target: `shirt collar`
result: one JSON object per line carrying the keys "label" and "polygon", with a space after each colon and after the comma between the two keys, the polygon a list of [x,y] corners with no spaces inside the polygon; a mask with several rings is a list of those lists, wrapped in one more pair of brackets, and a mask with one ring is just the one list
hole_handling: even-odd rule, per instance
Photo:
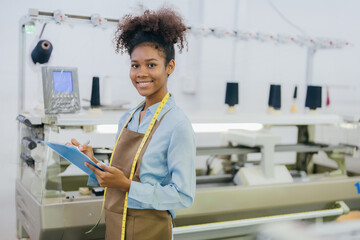
{"label": "shirt collar", "polygon": [[[175,104],[175,100],[172,94],[164,106],[157,119],[159,121],[166,112],[172,108]],[[148,108],[152,115],[154,115],[157,109],[161,102],[157,102],[159,103],[154,104]]]}

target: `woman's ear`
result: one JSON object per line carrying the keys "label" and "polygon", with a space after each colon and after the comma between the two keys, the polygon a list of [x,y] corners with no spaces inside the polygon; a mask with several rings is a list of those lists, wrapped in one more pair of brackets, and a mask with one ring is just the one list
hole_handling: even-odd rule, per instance
{"label": "woman's ear", "polygon": [[175,63],[174,59],[171,59],[167,65],[166,68],[166,72],[168,76],[173,73],[175,67]]}

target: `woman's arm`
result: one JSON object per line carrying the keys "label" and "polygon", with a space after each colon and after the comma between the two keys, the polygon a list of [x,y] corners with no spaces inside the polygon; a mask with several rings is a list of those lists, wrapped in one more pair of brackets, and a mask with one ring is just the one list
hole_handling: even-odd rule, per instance
{"label": "woman's arm", "polygon": [[176,125],[170,139],[169,147],[167,153],[167,159],[169,174],[171,179],[169,184],[163,186],[157,183],[155,184],[143,183],[132,181],[129,193],[129,201],[133,201],[135,205],[141,206],[143,208],[152,208],[162,210],[185,208],[189,207],[192,205],[194,198],[196,185],[195,162],[196,149],[194,132],[193,132],[190,121],[186,120]]}

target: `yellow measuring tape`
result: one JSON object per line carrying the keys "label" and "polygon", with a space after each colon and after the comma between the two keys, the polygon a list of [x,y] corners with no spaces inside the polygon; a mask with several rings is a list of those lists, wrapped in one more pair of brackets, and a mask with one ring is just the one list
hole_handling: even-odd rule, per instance
{"label": "yellow measuring tape", "polygon": [[[133,177],[135,170],[136,164],[143,147],[145,144],[161,111],[168,100],[170,96],[168,92],[162,100],[155,113],[145,134],[138,149],[134,158],[130,175],[129,179],[130,181],[134,178]],[[125,238],[126,220],[127,212],[128,192],[126,192],[123,211],[122,227],[122,231],[121,240],[124,240]],[[122,128],[116,142],[110,159],[110,163],[109,166],[111,166],[115,150],[119,140],[124,128],[128,123],[132,117],[135,112],[138,108],[136,108],[131,114]],[[107,188],[108,187],[105,187],[102,206],[100,217],[98,221],[94,227],[87,232],[85,233],[89,233],[91,232],[97,227],[100,222],[104,207],[105,199]]]}

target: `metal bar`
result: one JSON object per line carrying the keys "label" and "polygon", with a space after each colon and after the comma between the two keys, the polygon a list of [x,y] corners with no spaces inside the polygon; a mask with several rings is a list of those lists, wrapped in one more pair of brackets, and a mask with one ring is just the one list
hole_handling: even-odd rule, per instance
{"label": "metal bar", "polygon": [[346,147],[343,145],[322,145],[302,144],[289,144],[287,145],[276,145],[275,148],[275,152],[287,152],[291,151],[300,152],[312,152],[325,151],[329,151],[345,149]]}
{"label": "metal bar", "polygon": [[91,17],[89,16],[73,15],[74,14],[64,14],[66,17],[71,18],[78,19],[87,20],[91,20]]}
{"label": "metal bar", "polygon": [[48,12],[40,11],[39,10],[38,15],[47,16],[51,16],[52,17],[53,16],[53,12]]}
{"label": "metal bar", "polygon": [[240,154],[244,154],[258,152],[260,151],[260,148],[251,148],[243,146],[233,147],[227,147],[223,146],[225,147],[197,147],[196,155],[198,156],[207,155],[223,155]]}
{"label": "metal bar", "polygon": [[187,234],[199,233],[203,232],[221,230],[228,230],[236,228],[244,227],[262,224],[284,221],[296,220],[307,219],[321,218],[333,216],[339,216],[344,214],[348,209],[344,202],[339,202],[339,207],[335,209],[331,209],[314,211],[298,213],[291,214],[287,214],[256,218],[240,220],[215,223],[204,224],[182,227],[177,227],[173,229],[174,236],[178,235]]}
{"label": "metal bar", "polygon": [[[87,16],[71,14],[64,14],[66,17],[76,19],[87,20],[91,20],[91,16]],[[46,16],[53,17],[53,12],[50,12],[40,11],[39,10],[38,15],[42,16]],[[108,22],[118,23],[119,21],[119,19],[109,18],[103,18]]]}
{"label": "metal bar", "polygon": [[[342,150],[350,147],[341,144],[339,145],[330,145],[300,144],[286,144],[282,145],[275,145],[275,152],[312,152],[325,151]],[[225,155],[240,154],[244,154],[260,152],[260,147],[254,147],[252,148],[244,146],[228,147],[198,147],[196,153],[197,156],[210,155]]]}
{"label": "metal bar", "polygon": [[229,174],[223,174],[225,175],[215,176],[197,176],[196,179],[196,183],[199,184],[216,183],[224,183],[231,182],[233,178],[233,175]]}
{"label": "metal bar", "polygon": [[314,55],[316,52],[316,50],[314,48],[310,47],[309,46],[307,50],[306,67],[306,82],[305,80],[306,85],[310,85],[312,84],[313,70]]}
{"label": "metal bar", "polygon": [[21,21],[20,19],[19,34],[19,68],[18,89],[18,113],[19,113],[23,112],[24,108],[24,103],[25,95],[24,97],[25,79],[25,52],[26,52],[25,48],[26,48],[25,44],[26,40],[26,36],[23,22],[23,18]]}
{"label": "metal bar", "polygon": [[261,147],[262,159],[260,166],[263,174],[265,178],[274,178],[275,174],[274,165],[274,161],[275,147],[273,143],[268,143]]}

